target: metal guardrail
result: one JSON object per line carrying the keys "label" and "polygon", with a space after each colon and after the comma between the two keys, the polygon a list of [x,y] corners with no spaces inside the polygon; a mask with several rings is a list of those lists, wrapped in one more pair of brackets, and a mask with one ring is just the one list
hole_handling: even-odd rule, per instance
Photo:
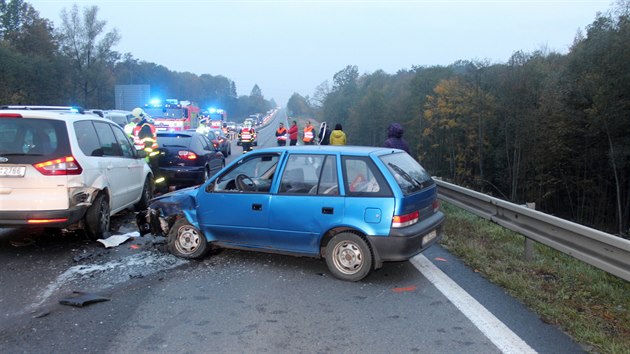
{"label": "metal guardrail", "polygon": [[546,245],[598,268],[630,282],[630,241],[625,239],[531,209],[502,200],[449,183],[436,179],[435,181],[438,186],[438,198],[521,234],[526,237]]}

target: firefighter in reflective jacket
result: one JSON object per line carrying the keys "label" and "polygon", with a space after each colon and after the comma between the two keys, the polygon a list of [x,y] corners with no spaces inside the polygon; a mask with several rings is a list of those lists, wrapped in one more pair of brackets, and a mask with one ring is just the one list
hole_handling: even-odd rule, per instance
{"label": "firefighter in reflective jacket", "polygon": [[199,133],[205,135],[207,135],[210,130],[210,129],[207,124],[209,119],[207,118],[202,118],[199,123],[199,125],[197,129],[195,130]]}
{"label": "firefighter in reflective jacket", "polygon": [[159,176],[158,157],[159,154],[158,149],[156,128],[145,112],[140,108],[136,108],[131,112],[135,119],[140,119],[133,131],[133,136],[135,148],[138,150],[144,150],[147,154],[146,160],[153,172],[156,184],[164,181],[164,178]]}
{"label": "firefighter in reflective jacket", "polygon": [[252,146],[254,141],[256,137],[256,133],[254,129],[251,125],[246,125],[239,131],[238,138],[241,143],[242,149],[243,149],[243,153],[247,153],[249,151],[253,150]]}
{"label": "firefighter in reflective jacket", "polygon": [[276,132],[275,134],[277,141],[278,146],[285,146],[287,141],[287,134],[288,132],[283,123],[279,123],[279,127]]}

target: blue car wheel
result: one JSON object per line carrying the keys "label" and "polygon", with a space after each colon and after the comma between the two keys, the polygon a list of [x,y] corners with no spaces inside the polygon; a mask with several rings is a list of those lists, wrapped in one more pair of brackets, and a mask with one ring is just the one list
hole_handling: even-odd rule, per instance
{"label": "blue car wheel", "polygon": [[339,279],[343,280],[356,282],[368,275],[372,268],[373,259],[371,251],[366,241],[358,235],[348,232],[344,232],[333,237],[326,247],[326,262],[329,269],[333,275]]}
{"label": "blue car wheel", "polygon": [[173,226],[170,230],[168,237],[168,247],[170,252],[176,256],[188,259],[199,259],[204,257],[210,249],[210,247],[204,235],[184,218],[180,218]]}

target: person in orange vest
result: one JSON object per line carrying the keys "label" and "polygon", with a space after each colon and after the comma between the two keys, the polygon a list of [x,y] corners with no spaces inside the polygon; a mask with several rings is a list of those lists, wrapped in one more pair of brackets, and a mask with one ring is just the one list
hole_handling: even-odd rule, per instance
{"label": "person in orange vest", "polygon": [[279,127],[275,133],[275,134],[277,141],[278,146],[284,146],[286,145],[287,137],[287,129],[285,128],[283,123],[279,123]]}
{"label": "person in orange vest", "polygon": [[316,135],[313,127],[310,122],[311,121],[307,121],[306,125],[303,131],[303,141],[305,145],[314,145],[315,139],[315,135]]}

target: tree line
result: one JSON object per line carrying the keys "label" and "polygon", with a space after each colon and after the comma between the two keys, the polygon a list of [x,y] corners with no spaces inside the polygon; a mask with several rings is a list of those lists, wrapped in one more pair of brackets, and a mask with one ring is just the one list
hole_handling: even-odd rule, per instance
{"label": "tree line", "polygon": [[288,109],[295,114],[315,116],[332,124],[341,123],[347,133],[349,144],[379,146],[386,139],[387,127],[392,122],[402,123],[413,154],[434,175],[464,186],[517,203],[535,202],[538,210],[625,237],[630,234],[630,1],[622,0],[605,13],[599,13],[583,34],[579,31],[567,55],[540,49],[531,53],[516,51],[506,63],[497,64],[481,61],[459,61],[447,66],[420,66],[390,74],[380,71],[360,75],[357,66],[350,65],[336,73],[331,88],[326,81],[317,88],[313,97],[304,97],[296,93],[289,99]]}
{"label": "tree line", "polygon": [[98,19],[98,6],[86,7],[80,10],[77,5],[61,11],[61,24],[57,29],[49,19],[42,18],[32,6],[23,0],[0,0],[0,81],[0,104],[77,105],[86,108],[113,109],[115,105],[114,86],[121,84],[149,84],[152,92],[160,93],[162,98],[173,98],[192,101],[203,107],[215,106],[225,109],[230,117],[242,118],[254,113],[265,112],[276,105],[274,101],[265,99],[259,86],[255,85],[249,95],[238,96],[235,82],[224,76],[206,74],[198,75],[188,72],[174,72],[161,65],[136,59],[129,53],[121,54],[113,49],[122,36],[115,30],[106,31],[106,21]]}
{"label": "tree line", "polygon": [[[356,145],[381,145],[386,138],[387,126],[393,122],[402,123],[413,155],[434,175],[464,186],[517,203],[535,202],[538,210],[626,237],[630,230],[630,0],[619,0],[608,12],[599,14],[583,33],[579,31],[568,53],[561,54],[543,49],[529,53],[517,50],[506,63],[462,60],[447,66],[419,66],[389,74],[382,71],[360,74],[357,66],[349,65],[333,75],[332,85],[324,81],[311,97],[295,93],[286,105],[291,115],[314,117],[332,124],[341,123],[348,135],[348,143]],[[192,100],[203,105],[219,105],[241,117],[277,106],[275,102],[266,100],[257,84],[248,96],[237,97],[235,83],[227,77],[174,72],[160,65],[135,59],[130,53],[120,54],[112,49],[121,37],[115,30],[105,32],[106,22],[98,19],[97,6],[79,9],[75,6],[61,13],[62,25],[56,28],[23,0],[0,1],[0,104],[80,105],[89,108],[110,108],[114,106],[114,84],[146,84],[170,97]]]}

